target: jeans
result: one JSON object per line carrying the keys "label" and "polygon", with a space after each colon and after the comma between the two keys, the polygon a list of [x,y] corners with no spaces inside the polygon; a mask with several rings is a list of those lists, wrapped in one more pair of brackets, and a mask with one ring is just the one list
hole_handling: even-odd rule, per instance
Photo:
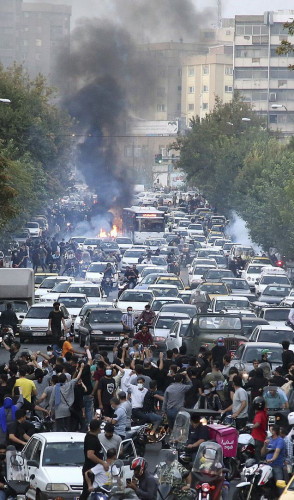
{"label": "jeans", "polygon": [[273,472],[273,476],[275,481],[282,480],[284,479],[283,467],[277,466],[273,466],[272,468]]}
{"label": "jeans", "polygon": [[261,450],[263,446],[264,443],[261,441],[255,439],[255,457],[257,462],[260,462],[262,457],[261,456]]}
{"label": "jeans", "polygon": [[61,356],[62,352],[62,350],[58,344],[53,344],[53,352],[54,356],[59,357]]}
{"label": "jeans", "polygon": [[168,424],[171,431],[173,428],[176,416],[179,410],[180,409],[172,408],[170,409],[168,409],[166,413],[167,415]]}
{"label": "jeans", "polygon": [[160,425],[162,423],[163,417],[157,414],[153,413],[146,413],[145,416],[146,422],[148,422],[156,424],[156,426]]}
{"label": "jeans", "polygon": [[83,395],[83,400],[85,411],[85,415],[86,425],[88,426],[93,418],[93,397],[89,395],[85,395],[84,397]]}
{"label": "jeans", "polygon": [[0,490],[0,500],[6,500],[7,496],[6,498],[6,492],[5,494],[4,490]]}

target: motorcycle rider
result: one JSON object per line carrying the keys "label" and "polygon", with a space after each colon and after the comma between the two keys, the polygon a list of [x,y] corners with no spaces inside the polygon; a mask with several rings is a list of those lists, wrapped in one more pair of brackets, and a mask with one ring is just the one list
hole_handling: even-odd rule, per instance
{"label": "motorcycle rider", "polygon": [[201,443],[206,442],[204,441],[209,441],[209,431],[207,427],[203,425],[200,421],[201,417],[200,415],[195,413],[191,415],[191,425],[190,429],[187,443],[187,447],[192,453],[192,457],[196,456],[196,454]]}
{"label": "motorcycle rider", "polygon": [[137,268],[136,270],[136,265],[133,265],[131,269],[128,265],[126,268],[126,270],[124,276],[125,279],[128,283],[128,287],[131,289],[135,287],[137,283],[138,275],[139,274]]}
{"label": "motorcycle rider", "polygon": [[134,472],[134,475],[132,479],[127,479],[127,487],[133,489],[139,499],[157,500],[157,495],[158,483],[154,476],[150,474],[147,470],[147,463],[143,457],[137,457],[132,461],[131,468]]}
{"label": "motorcycle rider", "polygon": [[150,334],[148,325],[143,325],[141,329],[134,337],[135,339],[140,341],[143,345],[145,347],[147,347],[151,345],[154,345],[154,341],[152,335]]}
{"label": "motorcycle rider", "polygon": [[142,323],[146,324],[149,326],[151,326],[156,315],[154,311],[153,312],[149,304],[148,303],[145,307],[144,311],[142,312],[135,323],[136,325]]}
{"label": "motorcycle rider", "polygon": [[261,459],[261,450],[263,446],[265,440],[267,436],[267,413],[265,407],[265,401],[263,397],[259,396],[253,399],[253,407],[255,414],[253,421],[253,425],[251,434],[255,441],[255,454],[256,460],[258,463]]}
{"label": "motorcycle rider", "polygon": [[171,484],[171,490],[169,494],[174,496],[172,498],[187,498],[187,491],[184,490],[190,490],[191,477],[191,473],[188,473],[187,469],[177,460],[177,456],[176,452],[169,451],[165,458],[165,462],[162,466],[158,466],[155,472],[155,477],[159,476],[159,480],[160,484]]}
{"label": "motorcycle rider", "polygon": [[6,305],[6,310],[1,313],[0,320],[0,324],[2,328],[10,326],[13,328],[14,335],[16,333],[17,329],[17,324],[18,320],[16,315],[14,311],[12,309],[12,305],[9,301]]}

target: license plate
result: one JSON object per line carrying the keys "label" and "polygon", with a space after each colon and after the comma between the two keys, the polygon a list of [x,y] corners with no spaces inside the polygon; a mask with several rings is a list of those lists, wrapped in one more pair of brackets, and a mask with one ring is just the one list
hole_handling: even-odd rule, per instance
{"label": "license plate", "polygon": [[119,337],[106,337],[105,340],[110,341],[118,341],[119,339]]}
{"label": "license plate", "polygon": [[46,336],[46,332],[34,332],[33,331],[32,336]]}

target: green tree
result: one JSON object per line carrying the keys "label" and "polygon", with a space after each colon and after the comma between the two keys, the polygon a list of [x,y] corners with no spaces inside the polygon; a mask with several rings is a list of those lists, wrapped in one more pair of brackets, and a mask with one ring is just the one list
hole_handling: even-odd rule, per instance
{"label": "green tree", "polygon": [[[277,47],[276,51],[278,55],[285,56],[293,56],[294,52],[294,48],[293,44],[286,39],[281,41],[279,46]],[[287,35],[293,36],[294,34],[294,19],[293,21],[285,23],[284,26],[285,31],[285,35],[289,34]],[[293,70],[294,69],[294,65],[289,65],[289,68]]]}

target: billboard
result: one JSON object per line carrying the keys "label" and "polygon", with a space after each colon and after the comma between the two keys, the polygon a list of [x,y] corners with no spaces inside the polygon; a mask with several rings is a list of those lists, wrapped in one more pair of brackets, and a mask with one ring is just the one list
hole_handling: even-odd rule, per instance
{"label": "billboard", "polygon": [[179,187],[186,183],[186,174],[182,171],[179,170],[179,171],[171,173],[170,176],[170,187]]}
{"label": "billboard", "polygon": [[163,120],[152,121],[138,120],[133,120],[128,123],[127,129],[127,133],[136,136],[170,136],[177,135],[178,131],[178,120],[163,121]]}

